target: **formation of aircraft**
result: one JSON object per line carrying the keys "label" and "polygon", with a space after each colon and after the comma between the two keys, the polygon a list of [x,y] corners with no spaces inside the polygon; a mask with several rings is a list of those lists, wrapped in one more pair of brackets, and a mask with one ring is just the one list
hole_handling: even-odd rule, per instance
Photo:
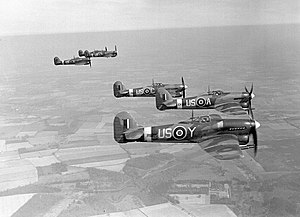
{"label": "formation of aircraft", "polygon": [[105,57],[107,58],[112,57],[116,57],[118,53],[117,52],[117,47],[115,44],[115,50],[109,51],[108,50],[106,46],[104,50],[96,50],[89,52],[91,51],[85,50],[84,52],[81,50],[78,51],[78,55],[81,57],[84,56],[88,58],[95,57]]}
{"label": "formation of aircraft", "polygon": [[89,65],[91,68],[91,57],[116,57],[117,55],[117,48],[115,45],[115,50],[111,51],[108,51],[106,46],[105,49],[106,50],[97,50],[90,52],[87,50],[84,52],[81,50],[78,51],[79,57],[75,57],[63,61],[58,58],[59,57],[54,57],[54,65]]}
{"label": "formation of aircraft", "polygon": [[196,96],[190,97],[186,97],[174,99],[170,93],[165,88],[161,87],[157,89],[156,94],[156,107],[158,110],[177,109],[214,109],[221,112],[231,114],[238,115],[247,113],[249,109],[252,100],[255,96],[253,93],[253,86],[252,84],[250,91],[245,87],[245,92],[224,92],[220,90],[212,91],[209,90],[207,93]]}
{"label": "formation of aircraft", "polygon": [[[192,97],[186,97],[185,90],[187,88],[182,77],[182,84],[178,85],[171,85],[170,90],[168,85],[159,84],[150,86],[132,89],[126,89],[122,82],[118,81],[114,83],[113,88],[115,97],[130,97],[155,96],[157,109],[161,110],[174,109],[208,109],[214,109],[223,113],[219,114],[213,114],[201,116],[177,123],[166,124],[158,126],[143,127],[137,124],[133,117],[127,112],[121,112],[117,114],[114,120],[114,138],[118,143],[139,142],[179,143],[198,143],[203,149],[214,157],[220,160],[229,160],[239,158],[243,156],[242,150],[253,148],[256,157],[258,143],[256,129],[261,125],[254,119],[251,102],[254,97],[252,84],[250,91],[245,87],[245,92],[226,92],[219,90],[210,91],[210,88],[207,93]],[[182,96],[182,98],[172,98]]]}
{"label": "formation of aircraft", "polygon": [[[155,97],[156,104],[156,108],[161,111],[171,109],[210,109],[214,109],[222,113],[201,116],[184,121],[156,126],[143,127],[137,124],[133,117],[127,112],[121,112],[116,115],[113,125],[114,129],[114,139],[119,143],[140,142],[179,143],[197,143],[207,152],[214,157],[220,160],[229,160],[239,158],[243,156],[242,150],[253,148],[256,156],[258,143],[257,138],[257,128],[261,125],[254,119],[251,102],[254,97],[252,84],[250,91],[245,86],[245,91],[241,92],[226,92],[219,90],[208,90],[208,92],[200,95],[190,97],[186,97],[186,91],[187,87],[182,76],[180,84],[165,84],[152,81],[152,85],[130,89],[126,89],[124,85],[121,81],[116,81],[113,85],[113,92],[115,97]],[[79,50],[78,54],[85,57],[76,57],[63,61],[56,57],[54,59],[54,65],[91,65],[90,57],[113,57],[117,56],[117,49],[115,45],[115,51],[102,50],[96,50],[91,52]]]}
{"label": "formation of aircraft", "polygon": [[57,65],[89,65],[91,68],[91,62],[90,58],[73,57],[72,59],[65,60],[63,61],[61,60],[57,57],[55,57],[54,60],[54,64]]}
{"label": "formation of aircraft", "polygon": [[157,82],[152,81],[152,85],[144,86],[146,87],[141,87],[130,89],[126,89],[124,85],[121,81],[117,81],[113,84],[113,88],[114,96],[118,98],[123,97],[155,97],[156,93],[156,90],[161,87],[166,89],[172,97],[185,97],[185,91],[188,87],[185,85],[183,77],[182,78],[182,83],[180,84],[165,84]]}
{"label": "formation of aircraft", "polygon": [[[257,152],[257,133],[256,129],[261,125],[254,118],[251,110],[251,116],[242,118],[224,117],[218,114],[212,114],[195,118],[185,121],[157,126],[144,127],[140,126],[128,112],[119,112],[114,119],[114,138],[118,143],[139,142],[179,143],[197,143],[207,152],[214,157],[220,160],[229,160],[243,157],[242,150],[254,148],[254,156]],[[249,141],[251,136],[253,139],[253,143]]]}

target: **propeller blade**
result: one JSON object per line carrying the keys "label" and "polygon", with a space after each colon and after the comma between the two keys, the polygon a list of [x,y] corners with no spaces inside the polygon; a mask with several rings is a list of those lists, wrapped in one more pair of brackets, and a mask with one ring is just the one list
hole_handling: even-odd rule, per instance
{"label": "propeller blade", "polygon": [[181,81],[182,79],[183,91],[183,98],[187,97],[186,96],[185,88],[186,90],[185,85],[184,78],[182,76]]}
{"label": "propeller blade", "polygon": [[89,63],[91,69],[91,59],[89,57]]}
{"label": "propeller blade", "polygon": [[257,141],[257,133],[256,128],[253,128],[253,133],[252,131],[254,146],[254,156],[258,155],[257,154],[257,146],[258,148]]}
{"label": "propeller blade", "polygon": [[254,147],[254,156],[255,156],[257,155],[258,145],[257,133],[256,128],[258,127],[254,126],[252,127],[251,128],[249,134],[252,135],[253,139]]}
{"label": "propeller blade", "polygon": [[253,91],[253,83],[252,83],[249,95],[251,96]]}
{"label": "propeller blade", "polygon": [[249,110],[248,108],[249,113],[248,113],[253,121],[254,119],[254,117],[252,107],[251,99],[249,99]]}

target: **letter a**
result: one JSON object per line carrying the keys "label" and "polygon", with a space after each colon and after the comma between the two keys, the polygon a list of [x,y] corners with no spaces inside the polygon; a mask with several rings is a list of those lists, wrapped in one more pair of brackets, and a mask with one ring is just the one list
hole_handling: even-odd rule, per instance
{"label": "letter a", "polygon": [[206,103],[206,105],[211,105],[211,103],[210,98],[207,98]]}

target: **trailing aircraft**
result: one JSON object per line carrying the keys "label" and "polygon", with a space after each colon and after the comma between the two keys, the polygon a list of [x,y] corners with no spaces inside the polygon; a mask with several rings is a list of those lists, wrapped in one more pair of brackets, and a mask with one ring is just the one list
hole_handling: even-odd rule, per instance
{"label": "trailing aircraft", "polygon": [[90,65],[91,68],[91,62],[90,58],[86,58],[74,57],[71,59],[65,60],[63,61],[58,58],[58,57],[55,57],[54,60],[54,64],[57,65]]}
{"label": "trailing aircraft", "polygon": [[195,118],[193,117],[188,120],[173,124],[168,124],[157,126],[144,127],[140,126],[128,112],[119,112],[114,119],[114,138],[118,143],[139,142],[177,143],[197,143],[207,152],[214,157],[220,160],[229,160],[243,157],[242,150],[253,148],[255,157],[257,152],[257,133],[256,129],[261,125],[255,120],[254,120],[252,111],[250,107],[250,116],[236,118],[238,116],[223,117],[218,114],[212,114]]}
{"label": "trailing aircraft", "polygon": [[91,57],[116,57],[117,55],[117,48],[115,44],[115,50],[111,51],[108,51],[106,46],[105,49],[106,50],[96,50],[89,52],[91,51],[85,50],[84,52],[81,50],[78,51],[78,54],[80,57],[83,56],[90,58]]}
{"label": "trailing aircraft", "polygon": [[220,90],[212,91],[209,90],[207,93],[196,96],[190,97],[186,97],[174,99],[170,93],[166,89],[162,87],[158,88],[156,92],[156,107],[158,110],[177,109],[215,109],[218,111],[230,114],[238,115],[242,114],[249,113],[249,107],[251,107],[251,101],[255,96],[253,93],[253,83],[249,92],[245,86],[245,92],[224,92]]}
{"label": "trailing aircraft", "polygon": [[123,97],[155,97],[156,91],[159,87],[163,87],[164,88],[170,93],[172,97],[185,97],[185,91],[188,87],[185,85],[183,77],[182,78],[182,83],[180,84],[165,84],[152,81],[152,85],[130,89],[126,89],[123,83],[119,81],[116,81],[113,86],[114,96],[118,98]]}

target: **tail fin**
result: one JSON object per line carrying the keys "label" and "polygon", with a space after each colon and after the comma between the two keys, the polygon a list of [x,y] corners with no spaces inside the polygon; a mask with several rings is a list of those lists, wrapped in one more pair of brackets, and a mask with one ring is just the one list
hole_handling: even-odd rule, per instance
{"label": "tail fin", "polygon": [[117,81],[113,84],[113,88],[114,96],[118,98],[124,96],[123,91],[127,90],[126,89],[122,82],[121,81]]}
{"label": "tail fin", "polygon": [[117,53],[117,46],[115,44],[115,50]]}
{"label": "tail fin", "polygon": [[79,49],[78,54],[80,57],[84,56],[84,53],[81,49],[80,51]]}
{"label": "tail fin", "polygon": [[54,60],[54,64],[57,65],[62,65],[62,61],[57,57],[55,57]]}
{"label": "tail fin", "polygon": [[172,102],[173,100],[172,96],[166,89],[161,87],[156,90],[156,108],[159,110],[165,110],[167,107],[166,102]]}
{"label": "tail fin", "polygon": [[105,51],[107,51],[107,47],[105,45]]}
{"label": "tail fin", "polygon": [[115,116],[113,126],[114,124],[114,139],[119,143],[126,143],[127,141],[125,134],[125,132],[131,129],[139,128],[138,127],[137,122],[135,121],[131,115],[127,112],[120,112]]}

